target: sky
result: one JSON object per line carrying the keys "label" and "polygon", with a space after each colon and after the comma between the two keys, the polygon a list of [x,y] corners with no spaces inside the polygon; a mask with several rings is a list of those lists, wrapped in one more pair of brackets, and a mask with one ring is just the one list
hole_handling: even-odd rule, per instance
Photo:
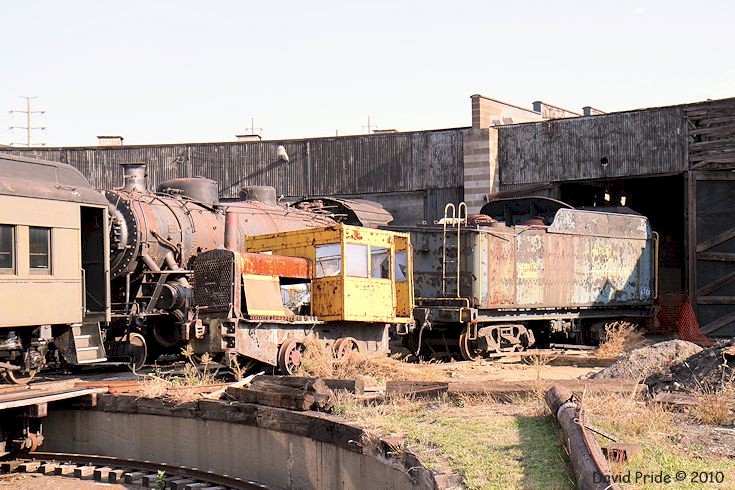
{"label": "sky", "polygon": [[25,131],[6,129],[12,125],[25,125],[24,115],[7,111],[26,108],[22,96],[33,95],[33,108],[47,111],[33,122],[48,129],[33,133],[33,141],[51,146],[97,145],[96,135],[123,135],[126,145],[234,140],[234,134],[250,133],[251,120],[265,140],[366,133],[369,116],[373,127],[403,131],[470,126],[471,118],[470,95],[477,93],[529,108],[536,99],[579,112],[584,105],[611,111],[668,105],[735,96],[735,1],[501,1],[319,1],[101,1],[0,0],[0,53],[0,144],[25,141]]}

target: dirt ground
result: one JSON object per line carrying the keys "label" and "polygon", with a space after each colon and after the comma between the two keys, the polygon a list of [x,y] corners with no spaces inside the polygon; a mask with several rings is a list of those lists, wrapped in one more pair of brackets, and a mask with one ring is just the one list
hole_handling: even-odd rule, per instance
{"label": "dirt ground", "polygon": [[51,490],[81,490],[100,489],[102,488],[114,490],[137,489],[141,487],[118,484],[111,484],[85,480],[81,480],[59,476],[49,476],[38,474],[10,474],[6,475],[0,475],[0,488],[28,489]]}

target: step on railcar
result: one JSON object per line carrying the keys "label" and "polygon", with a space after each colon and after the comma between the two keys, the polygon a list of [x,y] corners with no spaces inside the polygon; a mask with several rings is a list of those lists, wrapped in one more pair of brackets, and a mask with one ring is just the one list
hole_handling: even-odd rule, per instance
{"label": "step on railcar", "polygon": [[25,384],[46,364],[65,364],[80,365],[104,361],[106,357],[100,327],[110,321],[107,201],[100,193],[95,191],[78,171],[67,164],[3,155],[0,159],[0,292],[0,374],[12,382]]}
{"label": "step on railcar", "polygon": [[255,360],[279,368],[281,372],[291,374],[298,368],[308,336],[320,342],[338,358],[353,350],[378,353],[388,353],[389,330],[394,329],[405,331],[412,322],[413,292],[409,236],[401,233],[344,225],[247,237],[244,243],[234,239],[238,222],[234,212],[228,212],[226,224],[226,248],[200,253],[194,263],[194,303],[198,313],[190,332],[190,342],[197,354],[210,353],[226,358],[222,361],[229,365],[241,358]]}
{"label": "step on railcar", "polygon": [[650,320],[657,289],[657,237],[646,218],[630,211],[626,214],[577,209],[553,199],[532,197],[492,201],[483,207],[479,216],[467,217],[465,204],[447,206],[440,224],[388,228],[409,233],[413,247],[416,306],[414,310],[415,327],[404,335],[404,344],[415,353],[430,350],[446,352],[447,348],[468,360],[478,357],[498,357],[556,340],[565,343],[578,344],[598,341],[605,322],[623,319],[639,322]]}

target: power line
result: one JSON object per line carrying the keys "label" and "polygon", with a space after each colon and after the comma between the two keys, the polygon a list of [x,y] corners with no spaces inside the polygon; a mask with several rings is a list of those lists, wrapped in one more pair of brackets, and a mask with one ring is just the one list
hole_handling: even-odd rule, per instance
{"label": "power line", "polygon": [[[45,143],[32,143],[32,137],[34,130],[39,130],[43,131],[46,130],[46,126],[32,126],[33,114],[45,114],[47,111],[39,110],[31,110],[31,100],[37,98],[37,96],[19,96],[26,100],[26,110],[13,110],[9,111],[10,114],[19,113],[26,115],[26,126],[10,126],[10,130],[19,129],[26,130],[26,147],[39,146],[44,146]],[[21,144],[16,142],[11,142],[10,145]]]}

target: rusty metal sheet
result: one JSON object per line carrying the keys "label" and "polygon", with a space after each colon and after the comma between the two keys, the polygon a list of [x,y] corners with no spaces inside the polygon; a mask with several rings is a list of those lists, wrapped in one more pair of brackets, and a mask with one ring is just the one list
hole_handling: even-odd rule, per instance
{"label": "rusty metal sheet", "polygon": [[293,312],[284,307],[281,295],[279,278],[275,276],[252,275],[243,273],[242,278],[245,306],[248,316],[286,317],[293,316]]}
{"label": "rusty metal sheet", "polygon": [[301,209],[305,209],[313,212],[326,215],[341,223],[352,225],[374,228],[388,224],[393,220],[393,216],[387,211],[379,203],[362,199],[352,199],[320,196],[322,197],[311,197],[300,200],[294,203],[294,207]]}
{"label": "rusty metal sheet", "polygon": [[239,262],[240,271],[245,274],[268,276],[273,276],[287,278],[312,279],[312,269],[311,262],[305,258],[255,253],[241,253],[238,258]]}

